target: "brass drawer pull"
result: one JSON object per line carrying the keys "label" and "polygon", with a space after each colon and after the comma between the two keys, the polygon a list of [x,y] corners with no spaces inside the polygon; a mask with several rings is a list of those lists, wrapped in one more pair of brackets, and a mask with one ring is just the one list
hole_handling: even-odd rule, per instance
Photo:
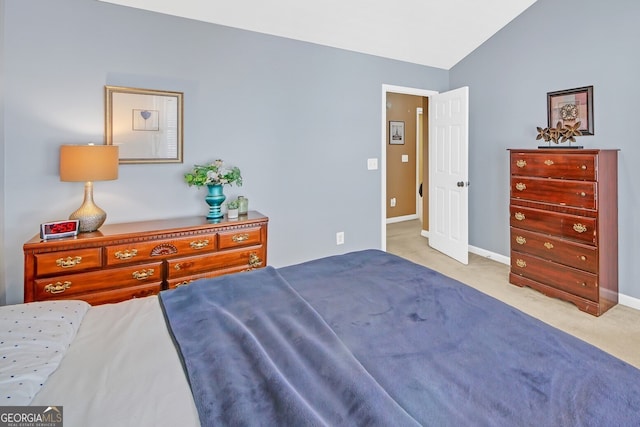
{"label": "brass drawer pull", "polygon": [[582,261],[586,261],[587,259],[587,257],[583,255],[581,257],[580,255],[580,260]]}
{"label": "brass drawer pull", "polygon": [[586,195],[586,193],[585,192],[581,192],[579,195],[582,197],[585,197]]}
{"label": "brass drawer pull", "polygon": [[581,168],[582,170],[586,170],[587,168],[587,166],[586,165],[582,165]]}
{"label": "brass drawer pull", "polygon": [[234,235],[232,238],[233,242],[238,243],[245,241],[249,239],[249,234],[246,233],[242,234]]}
{"label": "brass drawer pull", "polygon": [[176,283],[176,287],[186,286],[193,282],[195,280],[186,280],[177,284]]}
{"label": "brass drawer pull", "polygon": [[65,291],[71,287],[71,282],[69,281],[60,282],[58,281],[59,282],[49,284],[44,287],[44,291],[53,294],[57,294],[65,292]]}
{"label": "brass drawer pull", "polygon": [[83,257],[77,256],[74,257],[60,258],[56,260],[56,265],[62,268],[70,268],[80,264]]}
{"label": "brass drawer pull", "polygon": [[587,287],[587,286],[586,282],[583,282],[579,284],[583,287]]}
{"label": "brass drawer pull", "polygon": [[526,238],[522,236],[516,236],[515,240],[518,244],[522,245],[526,244]]}
{"label": "brass drawer pull", "polygon": [[193,267],[194,263],[192,262],[188,262],[184,261],[186,262],[181,262],[177,263],[174,265],[174,269],[178,271],[183,269],[187,269]]}
{"label": "brass drawer pull", "polygon": [[522,168],[526,166],[527,164],[526,160],[524,160],[520,159],[516,161],[516,166],[520,168]]}
{"label": "brass drawer pull", "polygon": [[577,223],[573,225],[573,230],[579,233],[582,233],[587,231],[587,227],[585,225],[578,223]]}
{"label": "brass drawer pull", "polygon": [[525,268],[527,265],[525,261],[521,259],[517,259],[516,261],[516,265],[521,268]]}
{"label": "brass drawer pull", "polygon": [[134,258],[137,254],[138,253],[137,249],[133,249],[131,250],[118,251],[113,254],[117,259],[124,260],[126,260]]}
{"label": "brass drawer pull", "polygon": [[132,273],[132,277],[138,280],[144,280],[152,276],[154,272],[154,269],[146,269],[148,270],[136,271]]}
{"label": "brass drawer pull", "polygon": [[192,249],[196,249],[196,250],[205,248],[206,247],[209,245],[209,240],[205,240],[202,240],[190,242],[190,246]]}
{"label": "brass drawer pull", "polygon": [[546,248],[550,250],[554,248],[554,245],[553,244],[549,242],[545,242],[544,245]]}
{"label": "brass drawer pull", "polygon": [[257,268],[261,266],[263,262],[262,261],[258,256],[256,253],[251,253],[249,257],[248,265],[253,268]]}
{"label": "brass drawer pull", "polygon": [[520,212],[516,212],[514,216],[516,220],[521,221],[525,219],[525,215],[524,214]]}
{"label": "brass drawer pull", "polygon": [[523,183],[517,183],[515,186],[515,188],[519,191],[523,191],[527,188],[525,184]]}
{"label": "brass drawer pull", "polygon": [[550,166],[554,164],[555,163],[551,160],[545,160],[544,163],[545,165]]}

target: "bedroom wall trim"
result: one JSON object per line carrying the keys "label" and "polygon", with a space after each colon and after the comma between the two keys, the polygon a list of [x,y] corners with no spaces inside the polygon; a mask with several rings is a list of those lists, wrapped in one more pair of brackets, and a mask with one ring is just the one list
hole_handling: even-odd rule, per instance
{"label": "bedroom wall trim", "polygon": [[469,245],[469,252],[476,254],[481,256],[501,263],[506,265],[510,265],[510,258],[500,254],[483,249],[475,246]]}
{"label": "bedroom wall trim", "polygon": [[[510,258],[497,253],[486,250],[475,246],[469,245],[469,252],[501,263],[506,265],[510,265]],[[429,231],[425,230],[421,230],[421,236],[429,239]]]}
{"label": "bedroom wall trim", "polygon": [[626,295],[622,294],[619,294],[619,299],[618,303],[621,305],[624,305],[635,309],[640,310],[640,299]]}
{"label": "bedroom wall trim", "polygon": [[386,218],[386,224],[389,224],[402,222],[406,221],[419,219],[419,218],[418,214],[411,214],[409,215],[400,216],[396,217]]}

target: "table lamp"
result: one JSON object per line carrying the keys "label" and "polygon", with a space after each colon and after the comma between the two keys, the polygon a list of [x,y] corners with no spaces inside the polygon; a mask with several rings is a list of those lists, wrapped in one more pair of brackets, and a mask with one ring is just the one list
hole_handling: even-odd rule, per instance
{"label": "table lamp", "polygon": [[119,161],[118,146],[112,145],[61,145],[60,150],[60,180],[70,182],[85,182],[83,205],[69,216],[69,219],[79,219],[79,232],[89,232],[96,231],[106,221],[106,213],[93,202],[93,181],[114,180],[118,178],[118,167]]}

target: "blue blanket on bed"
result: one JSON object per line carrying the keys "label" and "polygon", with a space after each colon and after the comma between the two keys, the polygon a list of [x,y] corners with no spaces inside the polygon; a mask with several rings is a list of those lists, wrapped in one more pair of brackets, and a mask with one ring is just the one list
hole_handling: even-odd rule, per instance
{"label": "blue blanket on bed", "polygon": [[363,425],[396,426],[416,424],[439,426],[637,426],[640,420],[640,371],[590,345],[448,277],[398,257],[380,251],[370,250],[317,260],[277,270],[272,268],[195,282],[190,286],[160,293],[169,326],[181,354],[203,425]]}

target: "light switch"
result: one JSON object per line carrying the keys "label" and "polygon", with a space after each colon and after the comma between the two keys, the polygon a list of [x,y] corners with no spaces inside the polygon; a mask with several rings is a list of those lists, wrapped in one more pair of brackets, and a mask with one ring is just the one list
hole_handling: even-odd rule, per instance
{"label": "light switch", "polygon": [[367,161],[367,166],[368,170],[377,170],[378,168],[378,159],[376,158],[369,158]]}
{"label": "light switch", "polygon": [[409,159],[408,155],[404,154],[402,156],[402,161],[403,163],[407,163],[409,160]]}

